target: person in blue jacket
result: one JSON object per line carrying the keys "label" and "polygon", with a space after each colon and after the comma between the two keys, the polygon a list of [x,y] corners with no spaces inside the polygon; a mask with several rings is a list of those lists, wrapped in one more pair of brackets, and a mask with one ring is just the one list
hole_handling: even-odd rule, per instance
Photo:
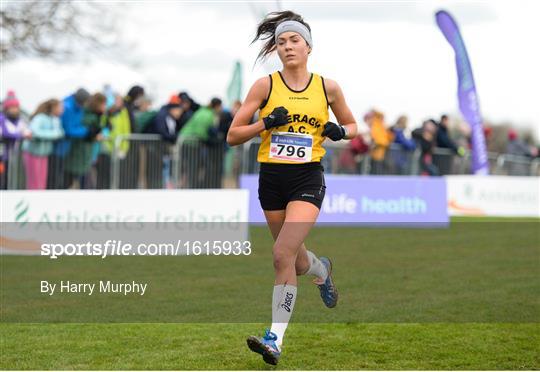
{"label": "person in blue jacket", "polygon": [[178,136],[178,121],[182,114],[181,101],[177,96],[173,95],[167,104],[161,107],[152,121],[145,131],[147,133],[159,134],[163,140],[172,144],[176,143]]}
{"label": "person in blue jacket", "polygon": [[60,119],[65,136],[63,140],[58,141],[55,145],[54,151],[49,161],[49,168],[47,184],[47,188],[52,189],[56,189],[67,188],[65,173],[65,159],[70,151],[73,139],[85,138],[88,134],[88,129],[82,124],[82,120],[84,108],[86,102],[90,96],[89,92],[83,88],[79,88],[75,93],[68,96],[63,100],[64,111]]}

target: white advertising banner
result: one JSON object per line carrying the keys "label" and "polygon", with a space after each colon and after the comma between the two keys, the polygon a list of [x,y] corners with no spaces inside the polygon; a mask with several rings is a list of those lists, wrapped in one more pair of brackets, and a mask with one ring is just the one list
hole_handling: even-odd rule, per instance
{"label": "white advertising banner", "polygon": [[176,255],[191,254],[210,254],[230,251],[238,245],[237,252],[243,252],[243,245],[248,238],[248,190],[49,190],[45,191],[1,191],[1,214],[0,253],[34,254],[41,250],[41,254],[55,253],[47,247],[55,245],[60,253],[68,250],[75,255],[87,255],[128,254]]}
{"label": "white advertising banner", "polygon": [[48,222],[52,223],[65,222],[127,222],[248,222],[248,192],[244,190],[48,190],[44,191],[1,191],[1,222]]}
{"label": "white advertising banner", "polygon": [[512,217],[540,217],[540,177],[483,176],[446,176],[448,211],[451,216],[489,216]]}

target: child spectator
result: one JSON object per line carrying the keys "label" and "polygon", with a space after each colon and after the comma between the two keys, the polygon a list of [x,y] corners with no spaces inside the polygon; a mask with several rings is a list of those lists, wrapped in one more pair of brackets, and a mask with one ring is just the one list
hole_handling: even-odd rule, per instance
{"label": "child spectator", "polygon": [[5,189],[7,188],[7,180],[9,160],[17,145],[17,141],[31,136],[26,123],[21,117],[20,103],[14,92],[15,91],[8,91],[7,95],[2,104],[2,111],[0,114],[0,137],[2,141],[0,160],[1,160],[0,167],[0,188]]}
{"label": "child spectator", "polygon": [[47,184],[48,162],[48,158],[53,151],[53,141],[62,137],[64,133],[60,120],[63,110],[63,103],[57,99],[50,99],[40,104],[31,118],[29,126],[31,133],[31,139],[26,139],[23,143],[23,156],[26,178],[26,188],[29,190],[41,190],[46,189]]}

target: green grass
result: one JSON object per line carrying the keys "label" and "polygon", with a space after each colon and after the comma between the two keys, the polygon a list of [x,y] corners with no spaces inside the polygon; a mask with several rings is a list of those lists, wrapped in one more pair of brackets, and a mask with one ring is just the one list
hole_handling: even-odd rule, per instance
{"label": "green grass", "polygon": [[[287,331],[283,354],[278,369],[392,369],[449,369],[453,370],[500,369],[538,369],[540,365],[538,350],[540,328],[538,324],[317,324],[292,323]],[[234,370],[257,369],[267,370],[275,368],[266,365],[258,355],[250,352],[245,345],[246,335],[261,333],[262,324],[32,324],[3,324],[2,329],[2,369],[96,369],[100,370],[131,369],[221,369]]]}
{"label": "green grass", "polygon": [[[341,301],[336,309],[325,309],[308,277],[299,279],[299,295],[292,322],[287,331],[283,356],[277,369],[442,369],[465,370],[490,369],[540,369],[540,238],[537,221],[523,220],[480,220],[458,219],[447,229],[316,228],[312,232],[306,244],[318,253],[333,257]],[[260,335],[269,322],[272,281],[271,242],[266,228],[254,227],[250,237],[255,249],[250,257],[108,258],[104,260],[84,257],[64,258],[54,262],[42,257],[1,257],[2,272],[0,341],[1,351],[0,368],[6,369],[273,369],[246,348],[245,339],[249,334]],[[64,296],[49,298],[35,290],[39,280],[92,280],[101,278],[123,280],[147,280],[151,289],[144,297],[105,297]]]}

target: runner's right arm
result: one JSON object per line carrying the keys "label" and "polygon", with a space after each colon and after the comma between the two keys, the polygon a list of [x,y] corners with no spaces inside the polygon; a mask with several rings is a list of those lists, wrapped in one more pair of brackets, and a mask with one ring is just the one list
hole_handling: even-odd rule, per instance
{"label": "runner's right arm", "polygon": [[234,117],[230,128],[227,135],[227,143],[232,146],[238,145],[243,143],[254,137],[265,130],[265,125],[261,117],[256,123],[250,124],[250,120],[266,98],[270,89],[270,81],[268,77],[263,77],[256,81],[251,88],[244,102]]}

